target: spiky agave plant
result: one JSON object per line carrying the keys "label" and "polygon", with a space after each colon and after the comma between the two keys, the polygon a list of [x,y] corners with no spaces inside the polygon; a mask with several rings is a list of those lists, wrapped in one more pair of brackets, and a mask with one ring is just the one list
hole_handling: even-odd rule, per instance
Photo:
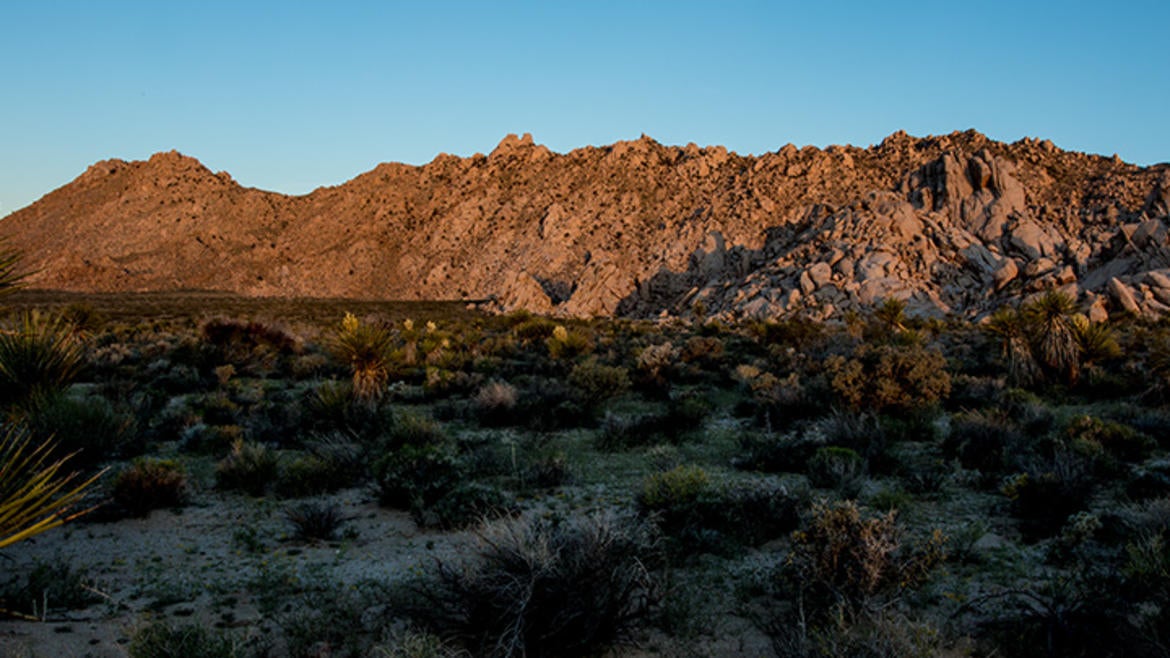
{"label": "spiky agave plant", "polygon": [[26,434],[9,428],[0,438],[0,549],[51,529],[86,513],[89,509],[74,511],[89,487],[100,477],[101,472],[77,484],[77,473],[61,474],[68,457],[52,460],[53,447],[51,443],[33,444]]}
{"label": "spiky agave plant", "polygon": [[332,347],[336,356],[349,364],[353,373],[353,390],[355,397],[368,403],[373,403],[380,399],[388,383],[390,358],[394,343],[393,334],[384,327],[362,323],[354,315],[347,313],[339,329],[333,337]]}

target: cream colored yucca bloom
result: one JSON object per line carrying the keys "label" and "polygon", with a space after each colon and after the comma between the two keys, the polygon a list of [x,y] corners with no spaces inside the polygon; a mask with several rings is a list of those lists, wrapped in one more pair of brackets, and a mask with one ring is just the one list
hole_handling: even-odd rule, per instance
{"label": "cream colored yucca bloom", "polygon": [[414,322],[408,318],[403,321],[403,326],[405,331],[412,331],[414,327]]}
{"label": "cream colored yucca bloom", "polygon": [[553,330],[552,334],[553,338],[559,341],[566,341],[568,338],[568,332],[566,328],[562,325],[556,325]]}
{"label": "cream colored yucca bloom", "polygon": [[434,333],[437,329],[437,325],[432,321],[428,321],[426,324],[426,333]]}
{"label": "cream colored yucca bloom", "polygon": [[346,312],[342,322],[342,330],[348,333],[353,333],[357,331],[360,326],[360,322],[351,312]]}

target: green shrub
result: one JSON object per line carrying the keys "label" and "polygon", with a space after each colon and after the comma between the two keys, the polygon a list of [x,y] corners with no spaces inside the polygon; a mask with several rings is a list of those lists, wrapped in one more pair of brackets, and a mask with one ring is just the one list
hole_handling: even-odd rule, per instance
{"label": "green shrub", "polygon": [[817,450],[808,463],[808,476],[811,484],[816,487],[837,489],[848,497],[855,497],[860,490],[864,477],[865,464],[863,458],[853,449],[834,446],[828,446]]}
{"label": "green shrub", "polygon": [[360,473],[343,464],[315,454],[304,454],[286,462],[280,470],[276,485],[276,489],[279,494],[286,497],[303,497],[332,492],[349,486]]}
{"label": "green shrub", "polygon": [[1006,478],[1000,490],[1009,499],[1011,513],[1021,521],[1021,530],[1026,538],[1033,539],[1049,537],[1058,532],[1070,515],[1085,508],[1095,486],[1090,462],[1082,456],[1067,450],[1060,450],[1052,458],[1036,461],[1028,471]]}
{"label": "green shrub", "polygon": [[946,367],[946,360],[938,350],[915,345],[906,346],[884,344],[873,346],[864,343],[854,353],[852,358],[837,356],[830,357],[825,364],[832,389],[842,401],[856,409],[893,413],[914,411],[937,404],[945,399],[950,391],[950,377]]}
{"label": "green shrub", "polygon": [[515,325],[512,330],[516,337],[522,341],[529,342],[542,341],[552,336],[553,332],[557,325],[553,321],[543,317],[533,317],[522,321]]}
{"label": "green shrub", "polygon": [[132,445],[136,436],[134,418],[117,412],[111,403],[100,397],[75,398],[67,395],[53,395],[30,404],[25,423],[32,435],[45,440],[52,439],[62,454],[73,453],[76,461],[83,464],[94,464],[113,457],[125,456],[140,446]]}
{"label": "green shrub", "polygon": [[671,541],[670,547],[684,559],[698,552],[722,554],[734,553],[743,545],[754,546],[777,537],[795,527],[799,518],[797,506],[804,497],[771,480],[758,478],[744,479],[726,479],[712,483],[706,472],[695,466],[681,466],[668,471],[646,477],[638,500],[640,511],[653,520]]}
{"label": "green shrub", "polygon": [[50,610],[79,610],[101,600],[92,586],[92,580],[83,569],[77,569],[61,559],[51,562],[38,559],[23,575],[10,581],[0,581],[0,608],[41,619],[45,618]]}
{"label": "green shrub", "polygon": [[571,371],[568,380],[586,410],[595,410],[607,401],[623,394],[631,385],[626,369],[615,366],[607,366],[592,358],[575,366]]}
{"label": "green shrub", "polygon": [[1087,451],[1101,450],[1111,459],[1130,463],[1139,462],[1149,456],[1158,445],[1152,438],[1136,431],[1132,427],[1111,421],[1097,419],[1090,416],[1078,416],[1071,421],[1065,429],[1064,436],[1074,447],[1080,443]]}
{"label": "green shrub", "polygon": [[695,465],[681,465],[671,470],[647,476],[642,485],[639,502],[643,508],[653,511],[693,504],[710,485],[710,477],[704,469]]}
{"label": "green shrub", "polygon": [[151,510],[181,506],[185,502],[188,492],[188,478],[185,470],[181,464],[173,460],[146,458],[140,458],[135,460],[115,476],[111,486],[111,497],[114,503],[128,514],[137,517],[145,517]]}
{"label": "green shrub", "polygon": [[551,358],[555,360],[570,360],[588,354],[594,347],[588,337],[575,331],[569,331],[562,325],[556,325],[550,335],[545,341]]}
{"label": "green shrub", "polygon": [[802,473],[806,471],[808,461],[817,450],[824,445],[822,437],[809,435],[802,432],[783,434],[756,432],[746,432],[738,438],[742,453],[731,462],[737,469],[773,473]]}
{"label": "green shrub", "polygon": [[426,511],[462,483],[464,473],[461,463],[449,449],[433,444],[409,444],[384,456],[374,463],[375,481],[379,489],[379,500],[382,505],[409,510],[419,519],[424,519]]}
{"label": "green shrub", "polygon": [[211,630],[202,625],[194,624],[177,626],[161,621],[155,621],[137,630],[132,637],[127,651],[130,658],[234,658],[246,655],[242,648],[228,636]]}
{"label": "green shrub", "polygon": [[270,485],[276,481],[279,474],[280,464],[279,455],[263,444],[247,442],[243,440],[237,440],[232,447],[231,453],[217,464],[216,469],[217,486],[222,489],[242,491],[252,496],[263,496]]}
{"label": "green shrub", "polygon": [[644,618],[655,599],[656,587],[650,571],[657,563],[654,536],[646,525],[613,515],[545,519],[530,517],[501,521],[484,527],[469,558],[458,562],[440,559],[435,569],[414,588],[421,599],[414,612],[418,622],[446,636],[457,638],[476,655],[547,657],[556,656],[571,657],[598,655],[623,638]]}

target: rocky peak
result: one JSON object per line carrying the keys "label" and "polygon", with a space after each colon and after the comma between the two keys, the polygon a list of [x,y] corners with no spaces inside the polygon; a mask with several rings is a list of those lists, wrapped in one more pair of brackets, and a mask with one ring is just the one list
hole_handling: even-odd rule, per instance
{"label": "rocky peak", "polygon": [[102,161],[71,183],[4,220],[13,245],[25,250],[34,285],[78,290],[219,289],[254,295],[301,295],[407,299],[496,298],[500,307],[568,315],[687,314],[698,305],[715,315],[768,317],[796,313],[827,319],[896,296],[920,312],[978,317],[996,306],[1059,286],[1096,313],[1127,312],[1154,315],[1170,309],[1170,167],[1139,168],[1114,159],[1063,151],[1036,138],[1005,145],[972,130],[918,139],[899,130],[874,147],[784,147],[757,157],[739,155],[719,146],[665,146],[648,137],[556,155],[527,135],[507,135],[488,156],[440,155],[425,166],[384,163],[346,183],[294,198],[240,187],[225,173],[213,174],[195,159],[173,152],[157,154],[145,162]]}

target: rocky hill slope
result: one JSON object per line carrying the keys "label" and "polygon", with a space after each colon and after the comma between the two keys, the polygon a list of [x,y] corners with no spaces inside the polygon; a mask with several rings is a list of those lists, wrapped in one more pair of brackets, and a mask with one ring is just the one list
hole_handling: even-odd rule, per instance
{"label": "rocky hill slope", "polygon": [[1007,145],[970,131],[923,139],[896,132],[875,147],[784,148],[756,157],[741,156],[720,147],[666,147],[648,138],[556,154],[524,137],[507,136],[489,156],[440,156],[424,166],[385,164],[342,185],[294,197],[247,188],[179,153],[160,153],[143,162],[102,161],[68,184],[0,222],[12,245],[24,251],[35,287],[96,291],[131,291],[185,288],[228,290],[248,295],[420,299],[497,298],[501,307],[581,316],[687,314],[697,309],[730,316],[772,316],[800,312],[823,318],[894,296],[920,311],[977,316],[1000,304],[1056,285],[1072,293],[1096,316],[1119,311],[1156,315],[1170,311],[1170,164],[1142,168],[1113,159],[1059,150],[1049,142],[1029,139]]}

